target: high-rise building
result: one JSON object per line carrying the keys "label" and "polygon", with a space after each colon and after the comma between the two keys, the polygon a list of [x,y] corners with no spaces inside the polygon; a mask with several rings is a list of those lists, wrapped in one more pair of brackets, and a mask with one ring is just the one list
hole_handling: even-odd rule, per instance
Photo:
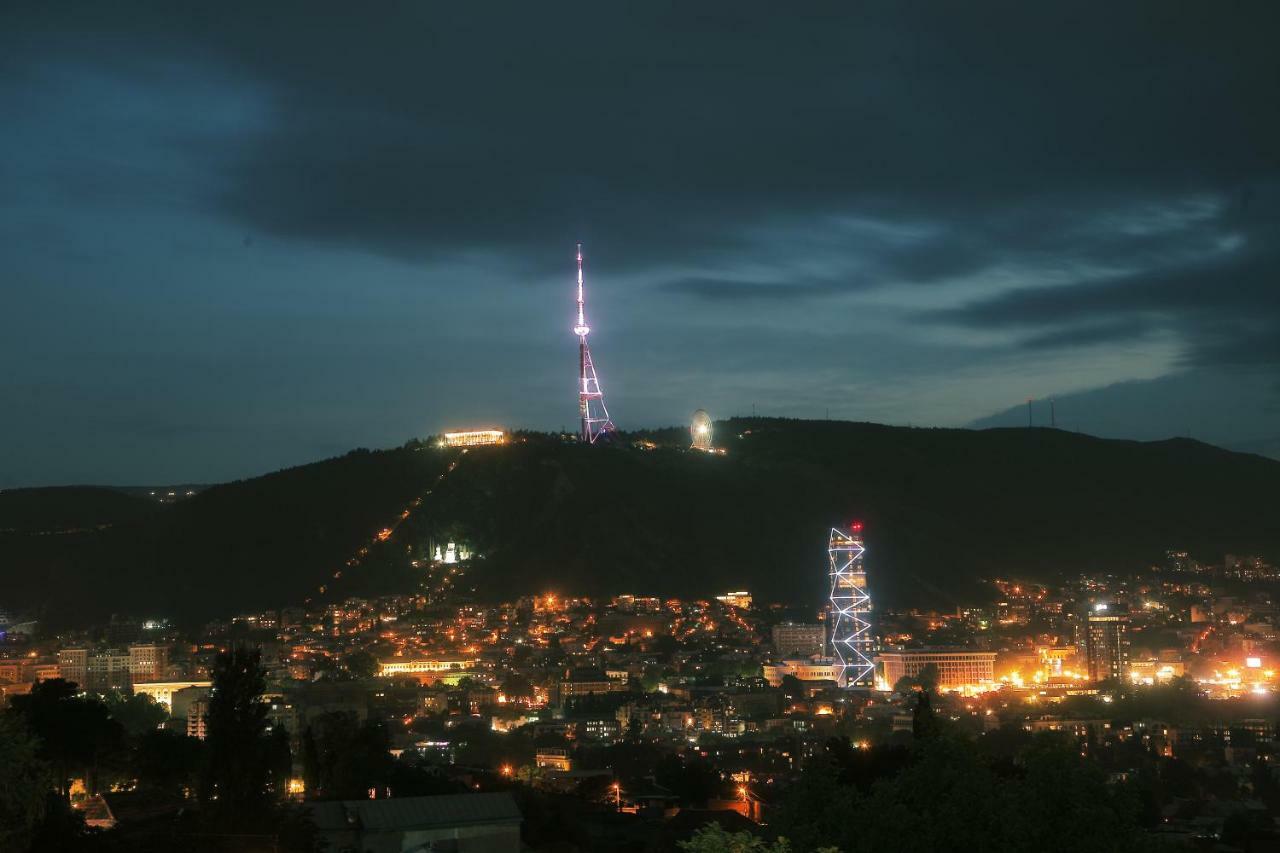
{"label": "high-rise building", "polygon": [[186,720],[187,724],[186,733],[188,737],[204,740],[207,734],[207,718],[209,707],[209,698],[199,698],[190,702],[187,709]]}
{"label": "high-rise building", "polygon": [[772,627],[773,646],[778,655],[785,657],[809,657],[815,655],[822,656],[826,655],[826,625],[819,623],[804,623],[784,622]]}
{"label": "high-rise building", "polygon": [[134,682],[164,681],[167,677],[169,650],[167,646],[155,644],[136,644],[129,646],[127,650],[117,649],[90,650],[85,648],[62,649],[58,654],[59,676],[66,680],[74,682],[84,689],[93,690],[124,689]]}
{"label": "high-rise building", "polygon": [[87,677],[83,685],[88,689],[99,690],[125,689],[131,684],[130,665],[130,653],[120,649],[105,649],[89,655]]}
{"label": "high-rise building", "polygon": [[580,440],[590,444],[595,442],[602,434],[614,432],[615,428],[609,416],[587,342],[590,327],[586,323],[584,309],[583,263],[581,244],[578,244],[577,253],[578,276],[577,281],[577,320],[572,332],[579,337],[580,347],[579,380]]}
{"label": "high-rise building", "polygon": [[863,560],[865,549],[862,523],[854,521],[847,532],[833,528],[830,533],[828,552],[829,557],[830,603],[833,648],[841,676],[839,682],[844,687],[869,687],[873,685],[875,666],[873,660],[876,645],[871,623],[872,607]]}
{"label": "high-rise building", "polygon": [[165,681],[167,677],[169,650],[167,646],[155,644],[130,645],[128,650],[129,658],[129,675],[132,682],[150,682]]}
{"label": "high-rise building", "polygon": [[65,680],[82,686],[87,686],[89,650],[85,648],[74,648],[72,649],[62,649],[58,653],[59,676]]}
{"label": "high-rise building", "polygon": [[1129,612],[1124,606],[1106,603],[1098,603],[1088,612],[1084,629],[1084,645],[1090,681],[1122,680],[1128,676],[1129,648],[1128,628],[1129,624]]}

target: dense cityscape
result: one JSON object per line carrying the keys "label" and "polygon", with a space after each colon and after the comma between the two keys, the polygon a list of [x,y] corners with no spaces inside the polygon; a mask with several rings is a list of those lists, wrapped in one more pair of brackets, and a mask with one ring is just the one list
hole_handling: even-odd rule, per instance
{"label": "dense cityscape", "polygon": [[[586,849],[654,849],[713,821],[727,830],[783,832],[805,850],[796,800],[822,771],[876,777],[932,740],[955,739],[1013,756],[1044,743],[1067,745],[1109,789],[1133,798],[1134,835],[1196,845],[1266,831],[1280,797],[1273,770],[1280,668],[1280,570],[1256,556],[1228,555],[1210,564],[1171,549],[1160,562],[1123,573],[1069,577],[1056,584],[991,578],[988,602],[947,610],[881,609],[875,605],[875,533],[856,520],[816,545],[814,566],[831,584],[829,601],[761,602],[748,590],[728,590],[700,601],[656,597],[637,589],[594,600],[556,589],[510,601],[459,582],[484,566],[467,542],[427,543],[418,588],[398,595],[325,601],[322,592],[281,609],[231,614],[197,628],[175,626],[165,613],[119,615],[95,627],[51,633],[15,614],[4,618],[0,686],[7,720],[23,719],[57,746],[57,785],[85,829],[144,850],[174,830],[146,818],[205,796],[220,693],[247,676],[262,710],[258,737],[272,762],[264,794],[282,803],[343,802],[347,811],[391,798],[494,794],[474,819],[498,837],[519,837],[536,850],[563,836]],[[451,455],[450,471],[469,453],[503,453],[506,435],[491,431],[439,436],[424,451]],[[354,851],[366,842],[343,815],[314,810],[305,837]],[[713,451],[706,416],[695,417],[689,453]],[[395,537],[395,524],[372,534],[380,542]]]}
{"label": "dense cityscape", "polygon": [[0,43],[0,853],[1280,853],[1280,2],[824,3],[603,3],[71,2],[5,4]]}

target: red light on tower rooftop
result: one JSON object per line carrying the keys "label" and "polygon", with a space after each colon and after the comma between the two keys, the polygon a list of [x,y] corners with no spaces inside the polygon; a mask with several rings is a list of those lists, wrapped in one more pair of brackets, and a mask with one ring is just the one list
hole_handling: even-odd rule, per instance
{"label": "red light on tower rooftop", "polygon": [[863,522],[856,520],[850,523],[849,528],[851,532],[857,533],[863,531]]}

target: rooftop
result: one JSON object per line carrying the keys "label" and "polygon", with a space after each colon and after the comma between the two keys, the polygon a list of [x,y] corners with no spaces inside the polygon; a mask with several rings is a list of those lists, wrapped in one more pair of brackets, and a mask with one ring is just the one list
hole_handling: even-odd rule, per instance
{"label": "rooftop", "polygon": [[317,829],[330,831],[357,828],[376,831],[393,831],[521,821],[522,817],[514,799],[508,792],[412,797],[371,800],[326,801],[311,804],[310,811]]}

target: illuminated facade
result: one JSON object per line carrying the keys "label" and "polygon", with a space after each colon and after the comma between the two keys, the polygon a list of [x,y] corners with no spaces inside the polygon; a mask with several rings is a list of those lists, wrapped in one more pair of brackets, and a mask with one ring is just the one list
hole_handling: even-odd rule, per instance
{"label": "illuminated facade", "polygon": [[708,451],[712,450],[713,430],[711,418],[705,410],[699,409],[693,413],[691,427],[692,448],[697,450]]}
{"label": "illuminated facade", "polygon": [[744,590],[728,592],[715,597],[717,601],[727,606],[743,609],[751,609],[753,599],[750,592]]}
{"label": "illuminated facade", "polygon": [[775,651],[781,655],[826,656],[826,625],[819,623],[804,623],[784,622],[772,627],[772,639]]}
{"label": "illuminated facade", "polygon": [[832,627],[832,644],[840,674],[838,681],[843,687],[870,687],[873,683],[875,667],[873,659],[875,644],[871,623],[872,603],[868,590],[863,558],[865,553],[861,522],[853,522],[847,532],[833,528],[829,540],[830,607]]}
{"label": "illuminated facade", "polygon": [[477,662],[473,659],[408,659],[392,658],[379,662],[378,676],[415,675],[438,675],[465,671],[474,667]]}
{"label": "illuminated facade", "polygon": [[896,651],[883,651],[877,656],[883,668],[883,681],[891,689],[904,676],[915,678],[928,666],[934,667],[938,675],[937,687],[943,691],[993,683],[996,652],[940,648],[924,648]]}
{"label": "illuminated facade", "polygon": [[831,658],[814,657],[810,658],[788,659],[773,663],[763,664],[762,675],[771,687],[779,687],[786,676],[791,675],[801,681],[833,681],[839,683],[844,668],[840,662]]}
{"label": "illuminated facade", "polygon": [[1125,607],[1099,602],[1089,611],[1085,627],[1084,642],[1089,678],[1093,682],[1119,680],[1129,677],[1129,640],[1128,635],[1129,613]]}
{"label": "illuminated facade", "polygon": [[212,689],[212,681],[185,680],[187,681],[170,681],[139,683],[134,683],[133,690],[135,694],[147,694],[157,703],[166,706],[172,713],[173,699],[174,694],[182,690],[193,688],[199,688]]}
{"label": "illuminated facade", "polygon": [[468,447],[501,444],[505,442],[505,433],[500,430],[475,430],[471,431],[449,432],[443,434],[443,445],[449,447]]}
{"label": "illuminated facade", "polygon": [[581,244],[577,246],[578,277],[577,282],[577,320],[572,332],[579,337],[579,352],[580,356],[579,373],[580,440],[592,444],[602,435],[615,430],[604,402],[603,393],[595,371],[587,341],[590,328],[585,321],[583,281],[583,262]]}

